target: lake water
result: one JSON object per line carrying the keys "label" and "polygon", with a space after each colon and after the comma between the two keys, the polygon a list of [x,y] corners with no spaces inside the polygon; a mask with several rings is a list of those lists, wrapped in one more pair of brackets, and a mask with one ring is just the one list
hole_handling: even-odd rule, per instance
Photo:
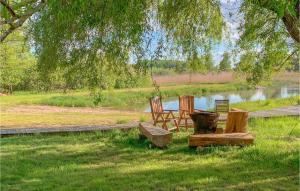
{"label": "lake water", "polygon": [[[195,109],[200,109],[205,110],[210,109],[215,107],[215,100],[218,99],[228,99],[230,104],[231,103],[238,103],[248,101],[253,101],[264,100],[272,98],[287,98],[293,96],[299,95],[299,89],[297,88],[293,88],[285,86],[281,87],[273,88],[265,88],[253,90],[246,90],[235,92],[227,92],[221,93],[209,94],[202,96],[196,97],[195,95]],[[166,109],[171,109],[178,110],[179,106],[178,97],[177,98],[165,99],[165,102],[163,99],[163,108]],[[144,111],[149,112],[151,112],[150,107],[149,107]]]}

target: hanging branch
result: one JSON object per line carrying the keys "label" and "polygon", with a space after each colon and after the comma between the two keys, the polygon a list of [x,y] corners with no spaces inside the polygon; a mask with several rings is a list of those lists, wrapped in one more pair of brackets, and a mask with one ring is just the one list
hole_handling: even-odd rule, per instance
{"label": "hanging branch", "polygon": [[33,8],[28,10],[24,14],[20,15],[16,14],[16,11],[9,5],[8,1],[4,0],[0,0],[0,4],[4,6],[7,9],[11,16],[11,18],[5,20],[1,20],[0,23],[1,28],[2,26],[8,24],[9,26],[9,28],[0,34],[0,42],[3,42],[7,37],[10,34],[18,28],[22,26],[26,20],[30,18],[34,13],[38,12],[43,8],[45,4],[45,0],[32,1],[28,1],[26,5],[24,6],[29,6],[31,2],[34,5]]}
{"label": "hanging branch", "polygon": [[161,57],[161,54],[163,47],[162,39],[160,39],[158,43],[158,46],[153,56],[151,56],[150,63],[150,73],[152,81],[152,85],[154,86],[155,90],[158,94],[160,96],[161,96],[160,87],[154,78],[153,73],[153,62],[157,60],[157,59]]}
{"label": "hanging branch", "polygon": [[275,72],[276,70],[277,72],[281,70],[287,61],[295,54],[299,52],[299,49],[295,49],[292,53],[287,56],[278,66],[279,67],[275,68]]}
{"label": "hanging branch", "polygon": [[8,2],[9,1],[4,0],[0,0],[0,2],[8,11],[12,16],[13,17],[18,17],[14,10],[12,9]]}

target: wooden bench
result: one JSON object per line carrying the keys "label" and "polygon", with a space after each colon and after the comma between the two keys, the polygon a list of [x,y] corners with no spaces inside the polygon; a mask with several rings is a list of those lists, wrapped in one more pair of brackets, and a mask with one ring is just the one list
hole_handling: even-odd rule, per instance
{"label": "wooden bench", "polygon": [[232,145],[243,146],[250,145],[254,143],[254,136],[250,133],[228,133],[224,134],[204,134],[190,135],[189,138],[189,146],[192,147],[201,147],[213,145],[229,145],[234,146]]}
{"label": "wooden bench", "polygon": [[146,137],[156,146],[162,148],[166,147],[172,140],[172,133],[164,129],[157,127],[156,127],[149,123],[140,123],[139,126],[139,130],[141,134],[142,135]]}

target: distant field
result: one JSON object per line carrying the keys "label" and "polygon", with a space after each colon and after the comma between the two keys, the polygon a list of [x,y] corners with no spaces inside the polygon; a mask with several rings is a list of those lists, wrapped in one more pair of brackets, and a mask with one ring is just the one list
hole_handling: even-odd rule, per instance
{"label": "distant field", "polygon": [[191,74],[193,75],[185,74],[170,75],[162,76],[155,76],[154,78],[158,84],[162,85],[171,84],[179,84],[198,83],[229,83],[234,81],[234,77],[232,72],[220,72],[222,73],[218,73],[198,74]]}
{"label": "distant field", "polygon": [[276,81],[287,82],[293,82],[298,84],[299,86],[300,80],[300,72],[283,72],[279,74],[274,77],[275,82]]}
{"label": "distant field", "polygon": [[[242,82],[246,80],[242,79],[238,79],[233,72],[222,72],[218,73],[214,73],[202,74],[196,73],[191,75],[187,74],[165,75],[158,76],[154,76],[154,78],[159,85],[185,84],[194,83],[192,84],[203,83],[207,83],[211,84],[216,83],[225,83]],[[295,83],[299,83],[300,76],[300,72],[283,72],[278,74],[273,77],[273,81],[288,82]]]}

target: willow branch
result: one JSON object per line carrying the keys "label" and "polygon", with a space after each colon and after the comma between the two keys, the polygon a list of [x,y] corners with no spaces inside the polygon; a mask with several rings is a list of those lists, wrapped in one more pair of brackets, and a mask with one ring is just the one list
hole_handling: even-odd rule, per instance
{"label": "willow branch", "polygon": [[[0,42],[3,42],[7,37],[10,34],[16,29],[22,26],[26,20],[30,18],[33,14],[41,10],[45,4],[45,1],[43,0],[41,0],[39,4],[35,7],[24,14],[20,16],[16,17],[13,17],[7,20],[0,21],[0,25],[9,24],[10,26],[8,29],[3,32],[0,36]],[[1,2],[5,2],[4,0],[0,0],[1,4],[4,4]]]}
{"label": "willow branch", "polygon": [[0,2],[8,11],[12,16],[13,17],[18,17],[14,10],[12,9],[6,0],[0,0]]}
{"label": "willow branch", "polygon": [[276,70],[276,71],[280,71],[286,62],[295,54],[300,50],[298,49],[296,49],[289,55],[281,62]]}

